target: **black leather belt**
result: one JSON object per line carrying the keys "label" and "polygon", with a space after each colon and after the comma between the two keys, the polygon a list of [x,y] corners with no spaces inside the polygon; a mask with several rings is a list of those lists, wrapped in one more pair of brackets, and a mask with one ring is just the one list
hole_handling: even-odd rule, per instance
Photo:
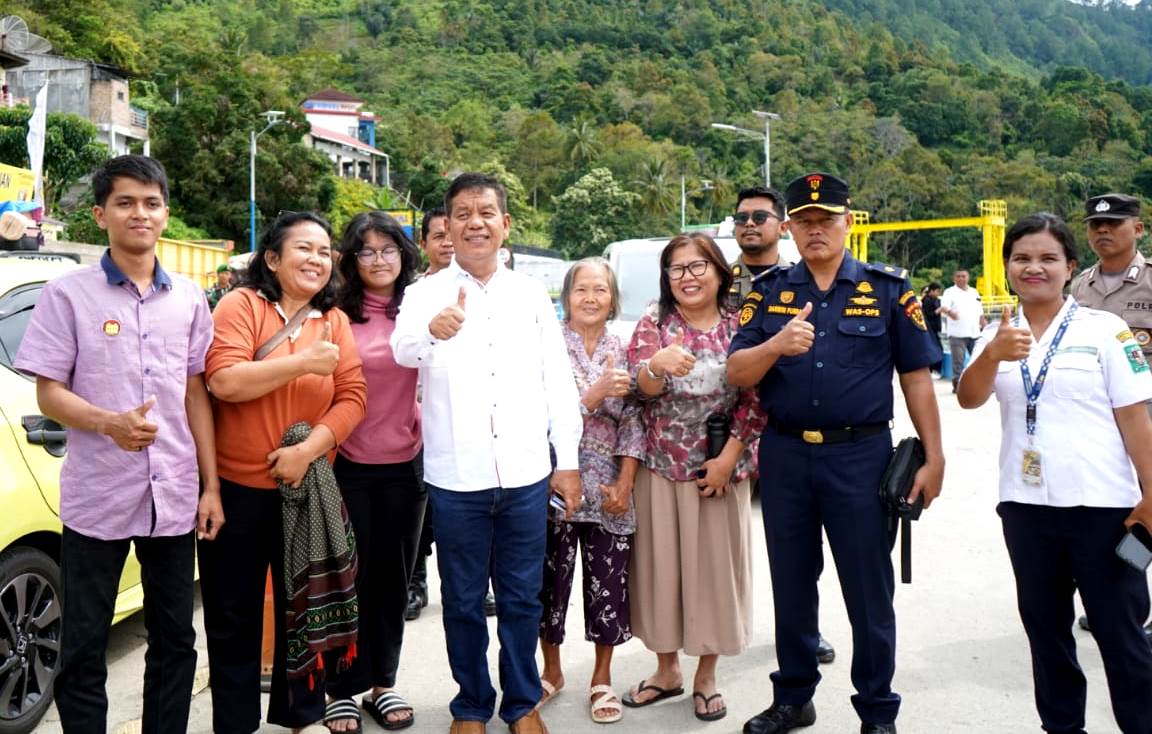
{"label": "black leather belt", "polygon": [[770,416],[768,420],[768,425],[781,435],[799,438],[808,444],[827,444],[854,441],[890,430],[888,422],[832,429],[804,429],[783,425]]}

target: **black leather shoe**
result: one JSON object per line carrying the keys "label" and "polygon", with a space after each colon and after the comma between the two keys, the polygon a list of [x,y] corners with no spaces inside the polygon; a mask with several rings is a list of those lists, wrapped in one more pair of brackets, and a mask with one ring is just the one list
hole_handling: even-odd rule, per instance
{"label": "black leather shoe", "polygon": [[421,614],[423,609],[428,603],[426,591],[422,591],[419,587],[413,586],[409,588],[408,602],[404,617],[406,621],[412,621],[418,618]]}
{"label": "black leather shoe", "polygon": [[831,644],[824,638],[821,635],[818,640],[818,644],[816,650],[816,656],[818,663],[825,664],[831,663],[835,660],[836,654],[835,650]]}
{"label": "black leather shoe", "polygon": [[865,723],[861,725],[861,734],[896,734],[896,729],[895,724],[871,724]]}
{"label": "black leather shoe", "polygon": [[743,727],[743,734],[784,734],[794,729],[813,725],[816,720],[816,714],[813,702],[809,701],[800,706],[775,704],[746,722]]}
{"label": "black leather shoe", "polygon": [[483,607],[485,615],[490,617],[496,615],[497,611],[493,593],[489,590],[483,602]]}

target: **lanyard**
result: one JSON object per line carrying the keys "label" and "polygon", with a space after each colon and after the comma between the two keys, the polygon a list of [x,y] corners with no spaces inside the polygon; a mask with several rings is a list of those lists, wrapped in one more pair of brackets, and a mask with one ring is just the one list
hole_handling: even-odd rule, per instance
{"label": "lanyard", "polygon": [[[1027,358],[1020,360],[1020,370],[1027,402],[1026,413],[1026,429],[1029,436],[1034,436],[1036,427],[1036,407],[1038,399],[1043,388],[1051,361],[1063,337],[1072,318],[1078,307],[1077,303],[1073,301],[1060,324],[1043,359],[1041,367],[1034,382],[1032,381]],[[1019,315],[1015,323],[1019,325]]]}

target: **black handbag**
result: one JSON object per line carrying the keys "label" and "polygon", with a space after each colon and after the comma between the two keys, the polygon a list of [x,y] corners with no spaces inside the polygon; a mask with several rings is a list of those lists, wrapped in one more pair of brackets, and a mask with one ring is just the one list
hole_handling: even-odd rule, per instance
{"label": "black handbag", "polygon": [[892,456],[881,480],[880,499],[888,514],[889,543],[894,545],[898,530],[901,538],[901,581],[906,584],[911,583],[911,521],[919,519],[923,508],[923,495],[918,496],[913,503],[908,500],[916,474],[925,463],[925,451],[922,443],[918,437],[909,437],[901,440],[893,450]]}

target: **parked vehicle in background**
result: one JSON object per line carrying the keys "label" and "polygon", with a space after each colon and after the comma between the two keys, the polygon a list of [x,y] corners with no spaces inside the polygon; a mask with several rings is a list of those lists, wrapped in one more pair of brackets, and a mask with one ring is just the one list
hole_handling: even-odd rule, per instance
{"label": "parked vehicle in background", "polygon": [[[0,734],[22,734],[32,731],[51,703],[53,682],[59,665],[61,614],[59,559],[62,527],[59,517],[59,473],[67,448],[64,427],[40,414],[34,380],[11,367],[37,300],[46,281],[80,266],[74,257],[34,252],[0,253],[0,508],[4,508],[0,518]],[[143,596],[138,563],[130,552],[120,582],[114,619],[118,621],[141,608]]]}
{"label": "parked vehicle in background", "polygon": [[[620,290],[620,309],[616,319],[608,324],[608,329],[626,343],[630,341],[635,326],[649,304],[659,298],[659,256],[671,237],[656,237],[618,241],[609,244],[603,253],[616,275]],[[734,238],[721,236],[714,238],[728,262],[734,262],[742,252]],[[799,254],[792,239],[782,237],[779,243],[779,252],[784,260],[794,263],[799,261]]]}

